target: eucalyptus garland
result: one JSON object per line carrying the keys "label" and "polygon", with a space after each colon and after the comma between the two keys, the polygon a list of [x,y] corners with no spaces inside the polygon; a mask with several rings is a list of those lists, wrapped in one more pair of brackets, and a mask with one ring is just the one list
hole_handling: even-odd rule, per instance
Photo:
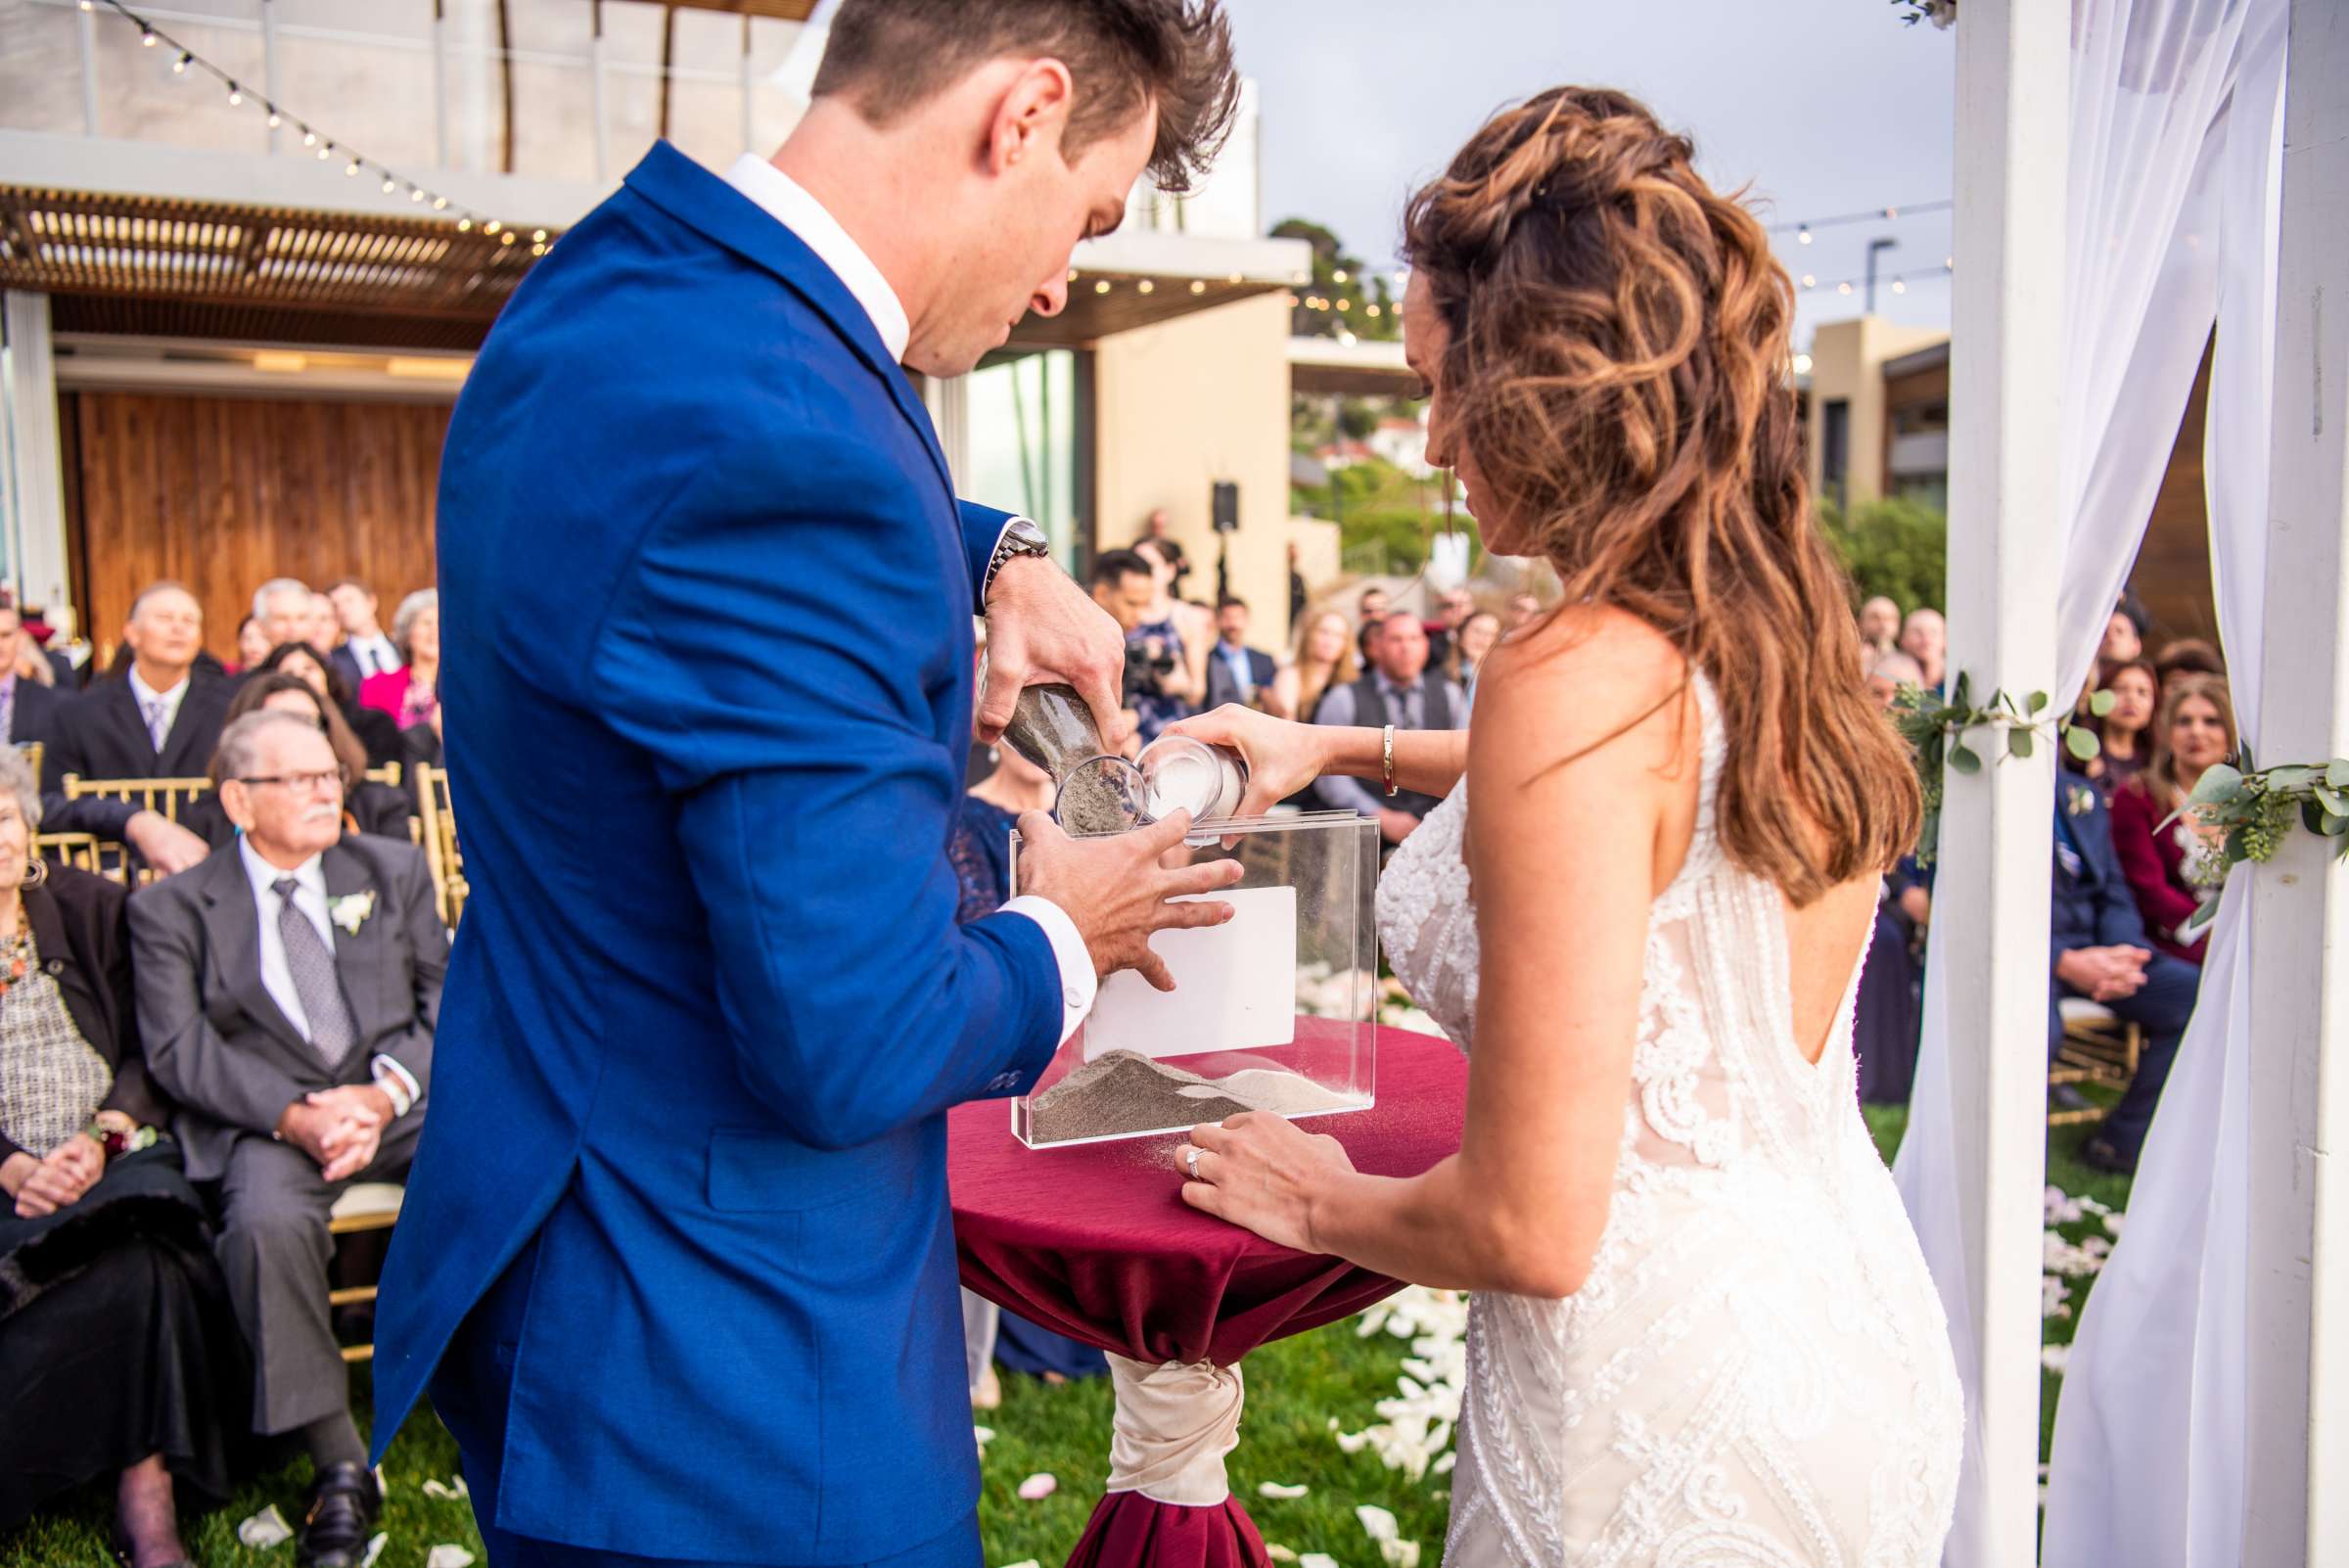
{"label": "eucalyptus garland", "polygon": [[[2004,756],[2027,759],[2035,754],[2043,734],[2050,744],[2060,743],[2077,761],[2096,758],[2100,745],[2095,733],[2076,723],[2073,715],[2051,711],[2050,696],[2044,691],[2032,693],[2020,703],[2002,689],[1978,707],[1971,699],[1969,675],[1959,671],[1947,695],[1912,684],[1902,685],[1891,707],[1897,727],[1910,744],[1925,807],[1916,853],[1920,865],[1930,865],[1937,853],[1945,769],[1972,775],[1984,765],[1983,754],[1961,737],[1966,731],[1985,728],[2004,732]],[[2115,701],[2110,691],[2098,691],[2090,698],[2089,712],[2098,717],[2110,713]]]}

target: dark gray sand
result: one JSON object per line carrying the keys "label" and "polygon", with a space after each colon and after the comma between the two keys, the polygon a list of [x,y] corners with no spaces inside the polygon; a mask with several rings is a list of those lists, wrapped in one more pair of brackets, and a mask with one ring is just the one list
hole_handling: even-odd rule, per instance
{"label": "dark gray sand", "polygon": [[1287,1115],[1348,1108],[1347,1098],[1293,1073],[1258,1069],[1241,1071],[1219,1083],[1128,1050],[1116,1050],[1082,1066],[1028,1103],[1031,1141],[1041,1144],[1153,1131],[1220,1122],[1247,1110],[1265,1110]]}

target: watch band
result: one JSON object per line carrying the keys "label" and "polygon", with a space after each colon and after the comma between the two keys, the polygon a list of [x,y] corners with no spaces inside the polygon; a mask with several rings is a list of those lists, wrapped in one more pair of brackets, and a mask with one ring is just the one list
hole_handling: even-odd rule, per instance
{"label": "watch band", "polygon": [[1033,521],[1023,518],[1014,518],[1006,525],[990,557],[981,588],[981,604],[985,603],[999,571],[1010,560],[1020,556],[1050,557],[1050,542]]}

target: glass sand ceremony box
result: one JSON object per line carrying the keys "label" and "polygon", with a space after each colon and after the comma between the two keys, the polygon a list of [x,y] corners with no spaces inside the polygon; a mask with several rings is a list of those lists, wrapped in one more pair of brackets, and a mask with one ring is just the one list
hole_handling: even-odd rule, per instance
{"label": "glass sand ceremony box", "polygon": [[[1375,822],[1352,813],[1325,812],[1218,821],[1185,845],[1194,859],[1235,858],[1246,868],[1242,882],[1211,897],[1233,905],[1234,917],[1221,926],[1160,932],[1151,943],[1174,978],[1175,990],[1162,993],[1130,970],[1107,979],[1090,1015],[1063,1045],[1031,1094],[1012,1101],[1013,1132],[1030,1148],[1177,1132],[1251,1109],[1298,1119],[1369,1109],[1375,1103],[1377,969],[1373,905],[1380,846]],[[1019,846],[1015,834],[1011,888],[1019,890]]]}
{"label": "glass sand ceremony box", "polygon": [[1229,1485],[1224,1458],[1237,1446],[1244,1402],[1242,1360],[1257,1346],[1352,1315],[1394,1292],[1399,1282],[1339,1259],[1285,1248],[1184,1204],[1175,1153],[1191,1127],[1252,1109],[1297,1118],[1339,1140],[1358,1172],[1391,1177],[1418,1175],[1457,1149],[1465,1096],[1466,1061],[1447,1040],[1377,1028],[1374,902],[1379,848],[1375,823],[1347,813],[1204,821],[1185,849],[1197,858],[1236,858],[1246,870],[1238,886],[1214,895],[1237,911],[1224,926],[1160,933],[1151,942],[1177,984],[1163,994],[1129,973],[1115,976],[1029,1095],[1012,1103],[971,1101],[949,1114],[949,1166],[960,1278],[972,1292],[1107,1353],[1116,1404],[1105,1493],[1069,1560],[1070,1568],[1270,1568],[1264,1539]]}

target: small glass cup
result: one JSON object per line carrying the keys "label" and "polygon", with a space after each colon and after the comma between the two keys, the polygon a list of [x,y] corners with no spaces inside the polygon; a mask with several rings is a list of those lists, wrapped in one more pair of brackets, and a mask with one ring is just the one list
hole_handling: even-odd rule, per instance
{"label": "small glass cup", "polygon": [[1095,755],[1076,764],[1059,778],[1051,815],[1072,836],[1124,832],[1146,825],[1158,819],[1146,807],[1147,785],[1141,768],[1126,759],[1111,755]]}
{"label": "small glass cup", "polygon": [[1249,776],[1245,761],[1236,751],[1172,733],[1161,737],[1140,752],[1137,761],[1142,784],[1141,801],[1150,820],[1161,820],[1177,809],[1188,809],[1194,822],[1227,818],[1238,812]]}

